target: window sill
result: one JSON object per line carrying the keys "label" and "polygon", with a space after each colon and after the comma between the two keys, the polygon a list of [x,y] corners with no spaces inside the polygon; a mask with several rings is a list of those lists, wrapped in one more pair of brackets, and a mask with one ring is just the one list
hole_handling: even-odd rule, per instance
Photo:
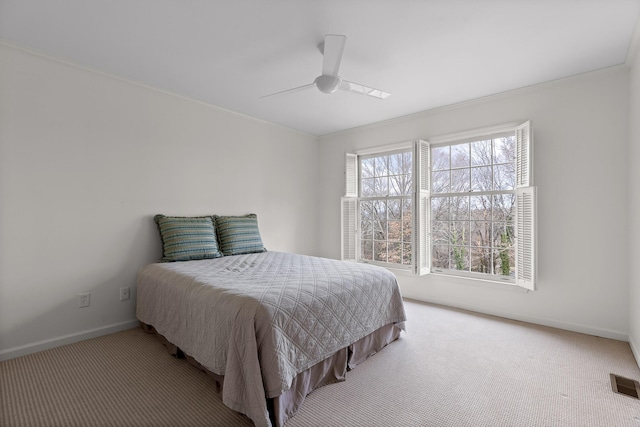
{"label": "window sill", "polygon": [[509,290],[524,293],[531,292],[527,289],[519,286],[514,283],[515,282],[484,279],[473,277],[456,276],[448,274],[434,272],[422,277],[432,277],[445,282],[465,285],[477,287],[478,286],[496,289]]}
{"label": "window sill", "polygon": [[382,263],[373,261],[359,260],[358,263],[373,265],[384,268],[394,273],[394,274],[405,275],[409,276],[413,275],[413,268],[409,266],[404,266],[394,267],[393,264]]}
{"label": "window sill", "polygon": [[512,281],[495,280],[478,278],[479,277],[468,277],[436,272],[429,273],[423,276],[415,275],[412,269],[402,268],[395,268],[390,266],[360,261],[360,263],[375,265],[382,267],[399,276],[422,278],[436,278],[441,281],[453,284],[464,285],[478,287],[482,287],[505,290],[509,290],[522,293],[527,293],[531,291],[517,285]]}

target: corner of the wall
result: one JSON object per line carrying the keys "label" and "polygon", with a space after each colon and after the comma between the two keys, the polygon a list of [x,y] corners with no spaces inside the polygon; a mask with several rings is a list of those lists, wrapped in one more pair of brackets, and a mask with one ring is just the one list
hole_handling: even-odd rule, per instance
{"label": "corner of the wall", "polygon": [[625,63],[628,67],[633,67],[636,61],[638,55],[640,51],[640,17],[638,17],[627,52]]}
{"label": "corner of the wall", "polygon": [[631,350],[639,369],[640,369],[640,347],[638,347],[637,343],[635,343],[632,336],[629,337],[629,342],[631,349]]}
{"label": "corner of the wall", "polygon": [[134,319],[93,329],[83,331],[76,333],[36,342],[0,351],[0,362],[22,356],[50,349],[64,345],[72,344],[78,342],[97,337],[114,333],[133,328],[139,325],[139,321]]}

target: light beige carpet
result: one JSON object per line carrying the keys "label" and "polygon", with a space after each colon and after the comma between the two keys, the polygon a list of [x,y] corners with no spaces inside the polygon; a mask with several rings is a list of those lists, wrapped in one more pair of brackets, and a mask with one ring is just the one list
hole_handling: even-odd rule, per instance
{"label": "light beige carpet", "polygon": [[[640,401],[612,392],[609,375],[613,373],[638,380],[640,372],[627,343],[605,339],[432,305],[407,301],[408,333],[349,373],[346,381],[318,389],[308,397],[300,412],[285,427],[318,426],[617,426],[640,427]],[[250,426],[248,419],[228,409],[222,404],[211,379],[183,360],[173,359],[153,336],[145,334],[138,328],[18,358],[0,363],[0,426]]]}

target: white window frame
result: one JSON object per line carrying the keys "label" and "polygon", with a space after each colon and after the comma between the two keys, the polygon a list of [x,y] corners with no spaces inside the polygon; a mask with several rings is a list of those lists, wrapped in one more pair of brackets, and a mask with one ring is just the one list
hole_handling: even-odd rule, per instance
{"label": "white window frame", "polygon": [[[385,155],[393,152],[404,151],[413,147],[414,142],[404,142],[360,150],[354,153],[345,153],[345,193],[341,200],[341,224],[342,228],[341,249],[341,259],[346,261],[361,262],[379,265],[396,271],[409,273],[413,272],[415,261],[415,249],[412,253],[412,261],[411,265],[380,262],[361,259],[360,252],[361,247],[360,236],[360,209],[359,190],[360,182],[359,159],[363,156]],[[415,188],[412,197],[412,216],[415,222]],[[416,176],[415,162],[412,158],[413,169],[412,173]]]}
{"label": "white window frame", "polygon": [[[411,212],[413,220],[416,211],[414,207],[416,201],[415,196],[415,191],[408,195],[396,196],[377,196],[366,197],[362,195],[362,179],[361,170],[359,167],[357,180],[359,197],[357,203],[357,210],[358,224],[361,228],[361,215],[362,203],[373,200],[383,200],[387,201],[395,199],[410,199],[412,208]],[[368,154],[358,153],[358,159],[357,164],[360,165],[360,161],[364,159],[408,152],[412,153],[412,169],[411,173],[412,179],[412,188],[415,184],[413,177],[415,174],[415,166],[413,160],[414,153],[411,145],[403,144],[403,146],[394,145],[382,152],[378,151],[373,153]],[[360,251],[358,254],[358,261],[382,266],[394,270],[403,270],[411,273],[415,264],[415,251],[412,250],[411,264],[404,264],[364,259]],[[357,243],[359,252],[362,248],[362,235],[359,233]],[[412,224],[412,237],[416,236],[413,234],[414,224]],[[415,243],[413,239],[411,242],[412,249]]]}
{"label": "white window frame", "polygon": [[[430,141],[419,140],[363,150],[345,155],[345,194],[341,201],[342,212],[341,217],[342,234],[341,245],[341,256],[343,260],[358,262],[360,246],[359,231],[360,221],[358,197],[359,174],[358,157],[362,155],[381,154],[391,151],[413,147],[413,168],[414,178],[413,213],[414,225],[413,229],[412,272],[416,275],[432,274],[430,253],[431,243],[430,222],[431,204],[430,184],[431,180],[430,146],[447,145],[501,133],[514,132],[516,143],[516,185],[515,256],[516,260],[515,281],[505,281],[486,275],[447,274],[454,277],[516,285],[529,290],[535,290],[537,266],[536,242],[537,238],[536,188],[533,184],[533,149],[531,125],[528,121],[520,124],[513,123],[434,138]],[[390,269],[402,269],[401,265],[390,267],[388,263],[383,263]]]}

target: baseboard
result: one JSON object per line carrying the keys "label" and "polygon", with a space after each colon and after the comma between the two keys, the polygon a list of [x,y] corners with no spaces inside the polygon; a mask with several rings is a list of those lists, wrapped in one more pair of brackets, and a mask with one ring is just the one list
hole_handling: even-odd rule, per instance
{"label": "baseboard", "polygon": [[[436,299],[431,298],[422,301],[426,302],[466,310],[488,315],[545,326],[601,337],[627,342],[630,340],[628,334],[623,332],[593,327],[585,325],[559,321],[554,319],[543,318],[523,315],[516,313],[506,312],[498,310],[490,310],[483,307],[479,307],[461,304],[452,304],[447,301],[440,301]],[[634,353],[636,356],[636,361],[638,361],[638,354]],[[409,298],[419,301],[417,298]]]}
{"label": "baseboard", "polygon": [[71,334],[40,341],[0,351],[0,361],[8,360],[14,358],[65,345],[117,332],[124,330],[133,328],[139,325],[138,319],[131,320],[104,326]]}

